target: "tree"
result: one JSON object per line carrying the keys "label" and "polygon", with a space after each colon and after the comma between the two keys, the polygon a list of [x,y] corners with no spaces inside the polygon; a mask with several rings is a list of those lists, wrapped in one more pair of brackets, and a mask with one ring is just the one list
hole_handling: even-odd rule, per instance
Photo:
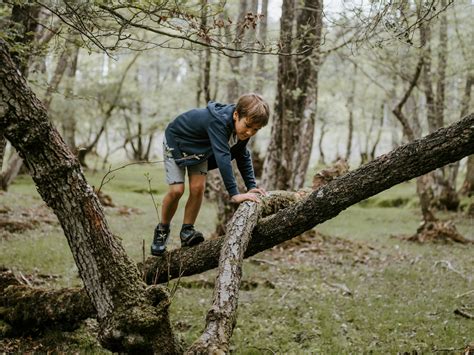
{"label": "tree", "polygon": [[177,353],[177,346],[172,333],[167,311],[169,303],[167,292],[158,287],[146,289],[136,266],[127,256],[120,242],[110,231],[104,216],[103,210],[96,196],[84,178],[78,161],[48,120],[46,110],[28,87],[23,77],[18,74],[4,42],[0,42],[0,68],[1,114],[0,126],[6,137],[22,155],[43,199],[54,210],[60,221],[89,296],[96,310],[100,324],[100,341],[107,348],[113,351],[158,351],[164,353]]}
{"label": "tree", "polygon": [[[38,5],[33,5],[27,4],[25,5],[17,4],[12,7],[11,13],[10,26],[13,27],[14,39],[16,45],[16,49],[13,54],[13,59],[19,69],[26,78],[28,76],[30,53],[29,47],[34,38],[36,27],[36,20],[39,14],[40,8]],[[0,130],[0,152],[1,156],[0,163],[0,189],[6,191],[19,172],[23,163],[16,151],[13,151],[9,159],[6,159],[6,152],[5,148],[7,143],[3,134]],[[5,159],[7,166],[4,172],[2,172],[2,166]]]}
{"label": "tree", "polygon": [[322,25],[322,2],[317,0],[307,0],[298,15],[296,28],[296,37],[293,33],[295,10],[295,2],[291,0],[284,0],[282,10],[282,16],[280,22],[280,39],[284,52],[291,51],[294,39],[299,38],[298,52],[304,54],[292,57],[284,56],[279,56],[277,94],[272,123],[271,138],[265,159],[262,180],[262,185],[268,189],[297,189],[303,186],[313,142],[314,121],[317,92],[317,81]]}

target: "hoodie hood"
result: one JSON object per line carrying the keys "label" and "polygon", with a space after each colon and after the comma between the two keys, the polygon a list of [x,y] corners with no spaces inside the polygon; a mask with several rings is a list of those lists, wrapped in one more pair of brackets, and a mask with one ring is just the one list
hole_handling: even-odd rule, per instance
{"label": "hoodie hood", "polygon": [[233,114],[235,110],[235,104],[223,104],[211,101],[210,101],[207,106],[208,109],[213,116],[219,119],[226,121],[229,117],[233,117]]}

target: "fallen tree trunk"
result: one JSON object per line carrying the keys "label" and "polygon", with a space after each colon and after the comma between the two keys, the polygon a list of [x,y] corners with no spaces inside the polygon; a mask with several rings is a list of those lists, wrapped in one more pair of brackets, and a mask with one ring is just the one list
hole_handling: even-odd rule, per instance
{"label": "fallen tree trunk", "polygon": [[70,330],[75,329],[82,320],[95,316],[96,312],[91,302],[84,289],[69,288],[65,288],[57,290],[50,290],[39,288],[35,288],[25,285],[19,285],[17,286],[9,286],[3,291],[0,297],[0,304],[2,305],[1,316],[2,320],[6,322],[12,327],[11,332],[12,334],[32,333],[43,330],[45,328],[58,328],[64,330]]}

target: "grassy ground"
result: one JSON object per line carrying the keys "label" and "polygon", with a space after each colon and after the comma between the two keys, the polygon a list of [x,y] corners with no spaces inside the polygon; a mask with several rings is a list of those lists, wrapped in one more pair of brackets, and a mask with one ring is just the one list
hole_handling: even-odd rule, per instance
{"label": "grassy ground", "polygon": [[[244,280],[259,285],[240,292],[239,316],[232,341],[232,350],[239,354],[284,353],[379,353],[428,352],[457,353],[474,340],[474,320],[455,315],[456,308],[474,314],[474,252],[472,246],[454,245],[420,245],[403,241],[395,236],[413,234],[420,220],[412,183],[404,183],[345,211],[336,218],[317,227],[315,236],[262,253],[244,262]],[[160,201],[166,187],[162,182],[162,169],[155,167],[132,167],[115,172],[115,178],[102,188],[119,207],[106,209],[107,218],[114,233],[120,236],[129,255],[136,261],[143,260],[143,246],[147,257],[151,236],[157,219],[144,173],[150,172],[156,200]],[[24,274],[41,274],[58,276],[47,281],[47,287],[77,286],[82,285],[65,239],[58,224],[39,223],[35,228],[18,233],[0,232],[0,246],[1,264]],[[182,281],[189,287],[178,287],[170,310],[177,333],[189,345],[203,329],[205,315],[212,297],[212,289],[198,286],[207,284],[198,281],[214,281],[215,270]],[[92,335],[93,321],[72,333],[49,332],[37,339],[5,339],[0,342],[4,349],[47,351],[53,349],[64,352],[101,352]],[[11,211],[22,209],[24,217],[44,212],[43,203],[29,178],[23,177],[16,181],[9,192],[0,196],[0,208],[7,205]],[[212,203],[205,203],[196,226],[208,235],[213,229],[215,209]],[[449,214],[442,217],[454,219],[458,228],[466,237],[474,239],[474,221],[459,214]],[[171,248],[179,246],[177,234],[182,213],[180,209],[173,229]],[[99,187],[103,173],[88,175],[90,183]]]}

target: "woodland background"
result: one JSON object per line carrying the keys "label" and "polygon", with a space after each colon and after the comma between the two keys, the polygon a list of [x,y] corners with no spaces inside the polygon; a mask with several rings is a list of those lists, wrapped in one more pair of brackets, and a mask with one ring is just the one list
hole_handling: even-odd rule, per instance
{"label": "woodland background", "polygon": [[[160,1],[112,2],[4,1],[0,6],[0,39],[28,84],[96,190],[113,234],[119,236],[128,256],[137,263],[146,261],[161,199],[165,191],[161,144],[164,127],[178,114],[194,107],[204,107],[207,101],[234,102],[242,92],[259,92],[271,103],[271,121],[250,143],[260,184],[268,190],[299,191],[304,194],[396,148],[460,120],[474,111],[471,91],[474,78],[474,5],[469,1],[392,1],[368,2],[243,0],[239,1]],[[440,169],[402,184],[351,207],[340,216],[244,262],[238,319],[228,350],[243,353],[458,351],[474,348],[473,235],[474,159],[472,155]],[[23,164],[24,152],[17,153],[8,140],[7,123],[1,125],[0,243],[3,272],[2,291],[2,346],[4,351],[106,351],[95,338],[101,326],[90,316],[62,322],[35,321],[35,311],[21,321],[12,316],[14,301],[5,290],[10,283],[61,291],[66,287],[82,287],[80,273],[56,215],[45,205],[29,175],[32,164]],[[165,283],[171,295],[170,316],[177,336],[186,348],[201,334],[217,271],[208,272]],[[197,227],[210,237],[225,234],[224,225],[236,208],[228,205],[218,176],[212,174]],[[174,220],[171,249],[177,248],[181,209]],[[9,102],[2,93],[2,105]]]}

